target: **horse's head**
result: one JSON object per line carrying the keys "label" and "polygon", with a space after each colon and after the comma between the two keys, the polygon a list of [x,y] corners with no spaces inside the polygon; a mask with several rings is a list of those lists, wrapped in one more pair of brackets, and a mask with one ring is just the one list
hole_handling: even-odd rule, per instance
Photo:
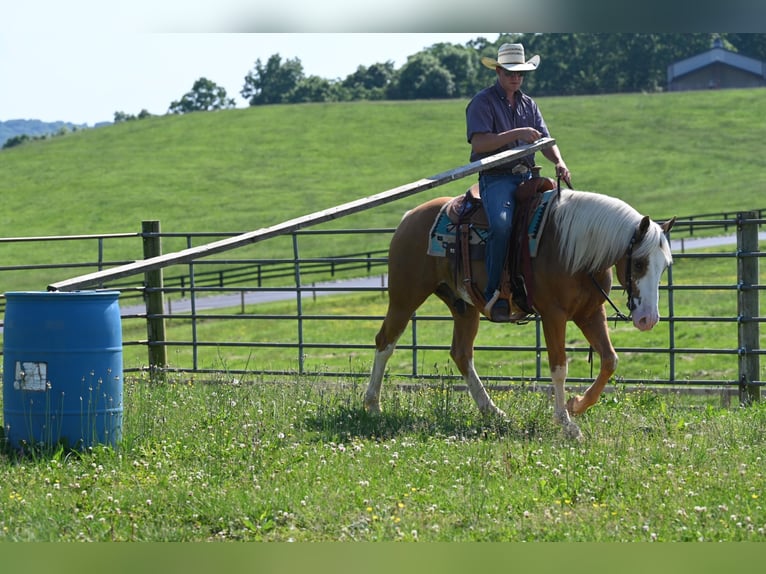
{"label": "horse's head", "polygon": [[666,236],[675,222],[675,217],[660,225],[644,216],[639,223],[628,251],[616,264],[618,280],[627,291],[628,297],[628,306],[631,312],[634,326],[642,331],[651,330],[659,320],[659,284],[663,272],[673,262],[668,240]]}

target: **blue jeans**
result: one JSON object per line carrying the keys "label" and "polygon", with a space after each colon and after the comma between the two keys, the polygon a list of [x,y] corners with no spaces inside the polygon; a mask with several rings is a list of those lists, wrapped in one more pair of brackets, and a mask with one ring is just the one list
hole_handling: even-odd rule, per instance
{"label": "blue jeans", "polygon": [[512,229],[515,204],[515,190],[522,181],[531,178],[531,172],[520,175],[491,175],[483,174],[479,176],[480,196],[487,215],[489,226],[486,248],[486,264],[488,279],[485,295],[488,302],[499,287],[502,273],[508,250]]}

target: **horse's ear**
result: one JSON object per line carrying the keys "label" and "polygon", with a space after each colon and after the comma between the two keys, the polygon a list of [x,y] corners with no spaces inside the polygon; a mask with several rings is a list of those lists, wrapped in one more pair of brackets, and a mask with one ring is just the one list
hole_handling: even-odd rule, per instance
{"label": "horse's ear", "polygon": [[636,243],[639,243],[645,236],[650,226],[651,222],[649,216],[644,216],[639,224],[636,235]]}
{"label": "horse's ear", "polygon": [[662,230],[665,234],[669,233],[669,232],[673,226],[676,220],[676,216],[674,216],[669,220],[668,220],[661,225]]}

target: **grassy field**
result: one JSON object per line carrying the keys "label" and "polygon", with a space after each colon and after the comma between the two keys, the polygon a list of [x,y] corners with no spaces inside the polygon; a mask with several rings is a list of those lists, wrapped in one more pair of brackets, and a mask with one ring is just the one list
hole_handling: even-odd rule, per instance
{"label": "grassy field", "polygon": [[[372,345],[386,308],[387,300],[384,292],[312,298],[306,294],[302,303],[303,320],[299,324],[295,301],[245,306],[215,311],[233,319],[200,318],[195,325],[197,341],[214,344],[197,348],[199,368],[226,371],[257,369],[269,371],[299,372],[298,341],[310,346],[301,350],[304,373],[369,373],[373,357]],[[644,348],[648,352],[622,351],[615,378],[640,381],[667,380],[671,376],[668,348],[676,349],[674,379],[678,381],[738,381],[738,336],[736,287],[736,260],[730,257],[703,259],[685,259],[678,257],[673,269],[673,284],[680,289],[673,293],[674,317],[685,320],[672,325],[668,320],[670,297],[667,291],[661,291],[660,312],[663,319],[652,331],[641,333],[628,322],[610,322],[611,337],[616,348]],[[484,321],[476,341],[476,369],[484,377],[534,377],[537,363],[537,331],[535,325],[497,325]],[[418,373],[422,375],[459,375],[449,357],[452,323],[445,305],[433,296],[418,311],[418,316],[425,318],[417,323]],[[566,344],[570,350],[569,376],[571,380],[592,378],[593,365],[588,361],[588,344],[574,324],[568,324]],[[411,324],[401,338],[401,347],[389,361],[388,370],[392,375],[412,373],[412,352],[404,347],[413,341]],[[192,322],[188,319],[167,319],[167,341],[192,341]],[[180,367],[193,365],[192,348],[183,344],[168,348],[170,366]],[[147,354],[144,346],[127,346],[124,351],[126,369],[146,365]],[[124,320],[124,340],[141,340],[147,335],[144,320]],[[311,348],[320,344],[341,345],[368,345],[369,349],[343,348]],[[624,297],[621,290],[615,288],[612,299],[624,310]],[[256,346],[223,347],[215,342],[232,341],[240,345],[251,343]],[[720,289],[682,290],[700,284],[715,285]],[[731,317],[731,322],[707,321],[708,317]],[[543,353],[542,377],[548,375],[547,360]],[[766,268],[761,266],[761,283],[766,282]],[[766,347],[766,334],[761,330],[761,348]],[[735,246],[720,248],[724,253],[734,252]],[[730,350],[729,354],[717,354],[717,350]],[[766,364],[762,364],[762,379],[766,374]],[[440,346],[448,349],[435,349],[428,346]]]}
{"label": "grassy field", "polygon": [[[520,390],[492,392],[493,400],[510,415],[507,421],[481,421],[470,397],[439,378],[406,391],[391,383],[383,386],[383,416],[371,417],[360,408],[364,381],[312,377],[228,377],[225,371],[253,361],[294,364],[295,359],[280,351],[229,353],[213,350],[203,360],[223,370],[209,383],[185,377],[156,384],[135,376],[126,379],[124,439],[116,450],[99,446],[86,453],[34,449],[24,455],[4,449],[0,452],[0,540],[55,541],[480,541],[765,541],[763,454],[766,411],[761,404],[748,408],[722,408],[681,396],[645,390],[631,394],[618,386],[577,422],[587,438],[582,444],[567,441],[552,420],[549,396]],[[465,101],[282,106],[157,118],[86,131],[0,152],[4,236],[137,231],[143,219],[161,219],[164,231],[248,231],[385,190],[468,162],[463,122]],[[761,208],[766,175],[759,128],[766,104],[760,90],[543,99],[539,102],[573,172],[576,187],[616,195],[654,217]],[[407,208],[429,196],[459,194],[468,184],[463,181],[326,226],[344,227],[393,227]],[[241,322],[201,324],[202,336],[267,340],[293,337],[294,326],[276,320],[251,333]],[[688,292],[676,300],[676,313],[698,316],[734,313],[715,293]],[[674,269],[674,279],[689,284],[717,277],[734,282],[731,266],[687,260]],[[3,251],[3,263],[65,261],[80,254],[65,245],[44,253],[31,248]],[[528,344],[531,328],[483,327],[478,345]],[[324,327],[322,333],[370,343],[379,323],[339,321]],[[729,345],[736,328],[712,323],[682,342],[684,346]],[[625,356],[618,375],[654,376],[667,368],[662,358]],[[483,375],[530,369],[528,358],[479,355]],[[639,341],[631,327],[620,325],[612,330],[616,345],[651,345],[667,337],[664,323]],[[690,376],[728,376],[732,367],[715,355],[684,364]],[[350,366],[346,352],[309,354],[309,364],[318,370]],[[58,278],[40,272],[6,282],[2,289],[41,289]],[[317,255],[358,251],[354,237],[334,243],[318,242],[310,248]],[[354,299],[355,308],[375,316],[385,311],[384,299],[370,294]],[[422,365],[450,375],[447,353],[427,352]],[[441,322],[419,332],[426,341],[448,344]],[[267,242],[255,249],[263,258],[284,252],[288,246]],[[330,297],[310,309],[325,313],[349,303]],[[584,353],[573,361],[572,376],[588,376]],[[367,371],[372,356],[354,355],[352,369]],[[292,312],[277,304],[257,312]],[[583,345],[573,329],[567,345]],[[128,248],[111,256],[140,257]],[[126,339],[144,328],[127,325]],[[436,301],[423,312],[442,314]],[[139,359],[126,349],[126,367]]]}
{"label": "grassy field", "polygon": [[98,446],[88,453],[34,452],[22,459],[8,452],[0,454],[0,540],[43,541],[766,541],[762,445],[766,437],[765,405],[733,410],[696,407],[681,397],[648,392],[610,395],[578,421],[587,439],[580,444],[567,441],[552,420],[547,396],[524,391],[497,393],[496,402],[509,414],[509,421],[481,421],[469,396],[438,383],[410,391],[384,389],[384,415],[373,419],[360,408],[362,388],[353,383],[331,385],[312,380],[268,382],[247,379],[237,384],[166,383],[130,382],[126,386],[124,442],[118,451]]}
{"label": "grassy field", "polygon": [[[204,231],[243,232],[267,226],[390,189],[468,163],[469,147],[465,140],[464,100],[407,102],[371,102],[276,106],[152,118],[84,131],[2,151],[0,155],[0,186],[5,204],[1,221],[5,237],[140,231],[141,220],[160,220],[166,232]],[[760,89],[662,94],[635,94],[593,97],[541,98],[539,103],[572,171],[575,187],[618,196],[655,218],[760,208],[766,172],[759,142],[766,105]],[[394,227],[405,210],[433,196],[460,194],[470,182],[466,179],[321,226],[325,228]],[[65,242],[53,250],[48,247],[2,248],[3,264],[71,260],[83,247]],[[326,255],[358,251],[358,239],[351,236],[306,247],[307,254]],[[40,289],[63,277],[38,272],[4,285],[3,289]],[[290,253],[288,242],[268,241],[249,251],[263,257]],[[131,247],[116,247],[106,255],[113,259],[141,257],[139,240]],[[166,240],[165,252],[183,247]],[[542,159],[544,174],[552,175],[550,164]]]}

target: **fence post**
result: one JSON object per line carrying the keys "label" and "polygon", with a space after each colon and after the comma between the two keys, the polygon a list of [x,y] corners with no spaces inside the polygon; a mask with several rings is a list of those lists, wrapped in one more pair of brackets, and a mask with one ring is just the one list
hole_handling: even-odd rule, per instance
{"label": "fence post", "polygon": [[[167,366],[167,356],[165,344],[166,339],[164,313],[164,285],[162,268],[145,271],[145,283],[146,287],[145,298],[147,317],[148,354],[150,373],[153,377]],[[162,254],[160,231],[160,221],[142,221],[143,254],[145,259],[156,257]]]}
{"label": "fence post", "polygon": [[759,259],[752,254],[759,252],[758,226],[755,221],[757,214],[753,212],[740,212],[737,216],[737,251],[738,273],[738,323],[739,367],[739,396],[741,404],[746,405],[760,400],[760,387],[753,381],[758,381],[760,376],[759,355],[755,352],[759,347],[759,293],[758,289],[759,275]]}
{"label": "fence post", "polygon": [[298,234],[293,231],[292,238],[294,261],[294,278],[296,289],[297,320],[298,354],[298,370],[299,374],[304,374],[304,362],[305,358],[304,351],[304,333],[302,297],[302,289],[299,248],[298,241]]}

